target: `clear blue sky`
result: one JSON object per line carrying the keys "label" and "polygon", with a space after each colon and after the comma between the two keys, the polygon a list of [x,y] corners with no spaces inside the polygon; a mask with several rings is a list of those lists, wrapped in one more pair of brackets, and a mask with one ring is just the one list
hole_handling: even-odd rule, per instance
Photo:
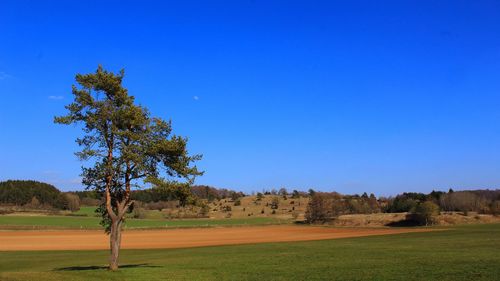
{"label": "clear blue sky", "polygon": [[52,117],[64,112],[64,105],[70,103],[74,74],[93,72],[99,63],[110,70],[126,69],[125,85],[141,104],[150,108],[153,114],[172,120],[175,132],[190,137],[189,150],[205,155],[199,166],[207,172],[196,183],[242,190],[248,192],[280,187],[339,191],[345,193],[373,192],[379,196],[408,191],[428,192],[433,189],[500,188],[500,2],[494,1],[254,1],[129,1],[74,1],[37,3],[25,1],[2,1],[0,9],[0,179],[35,179],[50,182],[65,190],[81,188],[78,179],[81,164],[72,153],[78,149],[73,140],[81,133],[76,128],[52,124]]}

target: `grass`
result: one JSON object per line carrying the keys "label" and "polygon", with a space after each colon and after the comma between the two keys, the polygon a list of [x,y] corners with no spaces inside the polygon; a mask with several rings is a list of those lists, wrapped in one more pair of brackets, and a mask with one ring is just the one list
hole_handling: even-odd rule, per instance
{"label": "grass", "polygon": [[0,280],[7,280],[454,280],[500,280],[500,224],[460,226],[447,231],[379,236],[306,242],[278,243],[181,249],[149,250],[122,250],[121,263],[124,267],[118,272],[109,272],[105,270],[107,251],[10,252],[0,252]]}
{"label": "grass", "polygon": [[[99,217],[101,215],[95,212],[97,206],[82,206],[78,211],[70,213],[69,215],[76,216],[78,216]],[[164,219],[163,213],[157,210],[144,210],[147,219]],[[133,214],[127,214],[127,216],[131,218]]]}
{"label": "grass", "polygon": [[[95,229],[102,228],[99,224],[100,218],[96,217],[76,216],[19,216],[0,216],[0,229],[43,229],[50,228]],[[187,219],[177,220],[155,219],[126,219],[125,228],[154,228],[201,227],[222,226],[245,225],[252,225],[273,224],[282,223],[283,221],[271,218],[258,217],[260,218],[228,219]]]}
{"label": "grass", "polygon": [[75,212],[71,213],[75,215],[76,215],[93,217],[94,216],[100,216],[95,211],[97,207],[95,206],[81,206],[79,210]]}

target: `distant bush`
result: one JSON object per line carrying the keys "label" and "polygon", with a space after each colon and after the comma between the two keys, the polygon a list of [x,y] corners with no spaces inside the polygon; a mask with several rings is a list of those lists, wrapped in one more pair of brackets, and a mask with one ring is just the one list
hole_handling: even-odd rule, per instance
{"label": "distant bush", "polygon": [[179,202],[177,201],[159,201],[157,202],[143,203],[144,208],[148,210],[156,210],[161,211],[164,209],[174,209],[178,207],[179,206]]}
{"label": "distant bush", "polygon": [[66,193],[65,195],[67,203],[67,209],[73,212],[78,211],[80,208],[80,201],[79,197],[75,194],[70,193]]}
{"label": "distant bush", "polygon": [[241,205],[241,201],[242,200],[238,199],[234,201],[234,206],[240,206]]}
{"label": "distant bush", "polygon": [[270,205],[271,209],[273,209],[274,210],[279,208],[279,199],[278,197],[274,197],[271,202],[271,207]]}
{"label": "distant bush", "polygon": [[207,217],[209,213],[210,209],[208,205],[209,204],[202,204],[200,207],[199,212],[199,216],[202,217]]}
{"label": "distant bush", "polygon": [[412,210],[410,220],[412,220],[416,222],[421,225],[431,225],[437,223],[436,218],[439,214],[440,213],[439,206],[431,201],[426,201],[422,203],[421,203],[416,206],[414,210]]}
{"label": "distant bush", "polygon": [[256,196],[256,200],[259,201],[261,201],[264,197],[264,195],[262,193],[258,192]]}
{"label": "distant bush", "polygon": [[142,219],[146,218],[147,214],[146,210],[144,208],[140,207],[134,207],[132,213],[133,218],[138,219]]}

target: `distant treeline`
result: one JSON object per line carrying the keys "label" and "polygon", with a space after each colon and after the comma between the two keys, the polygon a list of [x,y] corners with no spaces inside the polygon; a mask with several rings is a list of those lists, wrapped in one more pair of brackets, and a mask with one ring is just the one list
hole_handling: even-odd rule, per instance
{"label": "distant treeline", "polygon": [[220,189],[213,187],[205,185],[196,185],[191,188],[191,191],[195,197],[201,199],[205,199],[209,201],[218,200],[225,198],[231,198],[235,200],[241,197],[243,197],[246,195],[242,192],[238,192],[233,190],[226,189],[224,188]]}
{"label": "distant treeline", "polygon": [[[196,185],[191,187],[191,195],[197,199],[205,199],[209,201],[218,200],[225,198],[231,198],[235,200],[246,195],[242,192],[238,192],[227,189],[219,189],[214,187],[203,185]],[[144,203],[148,203],[164,201],[172,201],[179,200],[179,195],[169,190],[153,188],[147,188],[149,189],[134,190],[131,194],[132,199]],[[75,194],[79,196],[82,202],[89,202],[93,200],[100,200],[102,196],[94,191],[76,191]]]}
{"label": "distant treeline", "polygon": [[6,181],[0,182],[0,204],[5,205],[24,206],[32,208],[43,208],[47,209],[51,208],[58,209],[71,209],[78,208],[79,202],[74,201],[78,198],[71,194],[62,193],[54,186],[46,183],[29,180],[10,180]]}
{"label": "distant treeline", "polygon": [[[410,192],[400,194],[394,197],[385,198],[381,197],[377,198],[374,194],[350,195],[344,195],[334,192],[317,192],[310,188],[307,192],[294,190],[290,192],[283,188],[277,190],[273,189],[257,193],[257,197],[265,195],[289,196],[293,198],[304,197],[310,197],[310,211],[308,215],[314,215],[314,209],[321,209],[317,216],[324,218],[333,217],[343,214],[363,214],[384,212],[388,213],[411,212],[424,202],[432,202],[442,211],[475,212],[487,214],[500,214],[500,190],[485,190],[455,191],[451,189],[447,192],[439,191],[433,191],[429,194]],[[9,205],[63,209],[75,209],[81,205],[95,206],[100,204],[102,200],[102,195],[94,191],[62,192],[52,185],[42,182],[27,180],[8,180],[0,183],[0,204]],[[212,186],[202,185],[196,185],[191,187],[189,194],[179,193],[166,189],[151,188],[133,191],[131,195],[133,200],[147,204],[175,201],[195,203],[201,200],[211,201],[230,198],[235,201],[246,194],[225,188],[221,189]]]}
{"label": "distant treeline", "polygon": [[418,193],[404,193],[393,198],[389,198],[387,206],[383,211],[388,212],[408,212],[415,208],[420,202],[430,201],[439,206],[441,211],[445,211],[472,212],[497,214],[499,212],[500,196],[500,190],[481,190],[459,191],[453,191],[451,188],[448,192],[434,191],[428,194]]}
{"label": "distant treeline", "polygon": [[369,197],[365,192],[362,196],[356,195],[344,195],[334,192],[310,192],[311,199],[309,203],[306,215],[306,219],[311,222],[325,222],[331,220],[340,215],[351,214],[363,214],[384,212],[391,213],[409,212],[414,213],[423,208],[434,208],[437,212],[442,211],[449,211],[462,212],[466,214],[469,212],[476,212],[482,214],[487,214],[500,215],[500,190],[489,190],[453,191],[451,188],[448,192],[434,191],[428,194],[411,192],[398,195],[394,197],[386,198],[376,198],[372,193]]}

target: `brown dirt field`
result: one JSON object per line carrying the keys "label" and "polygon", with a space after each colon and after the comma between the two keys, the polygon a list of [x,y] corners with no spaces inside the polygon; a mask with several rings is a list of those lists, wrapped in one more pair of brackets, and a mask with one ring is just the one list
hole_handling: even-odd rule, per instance
{"label": "brown dirt field", "polygon": [[[395,229],[381,228],[377,229],[363,228],[336,228],[301,226],[255,226],[251,227],[212,228],[194,229],[154,230],[128,230],[123,232],[122,249],[180,248],[223,245],[276,242],[319,240],[405,233],[431,231],[431,229]],[[102,231],[85,231],[70,230],[66,231],[0,231],[0,251],[49,250],[91,250],[108,249],[109,245],[108,238]]]}

